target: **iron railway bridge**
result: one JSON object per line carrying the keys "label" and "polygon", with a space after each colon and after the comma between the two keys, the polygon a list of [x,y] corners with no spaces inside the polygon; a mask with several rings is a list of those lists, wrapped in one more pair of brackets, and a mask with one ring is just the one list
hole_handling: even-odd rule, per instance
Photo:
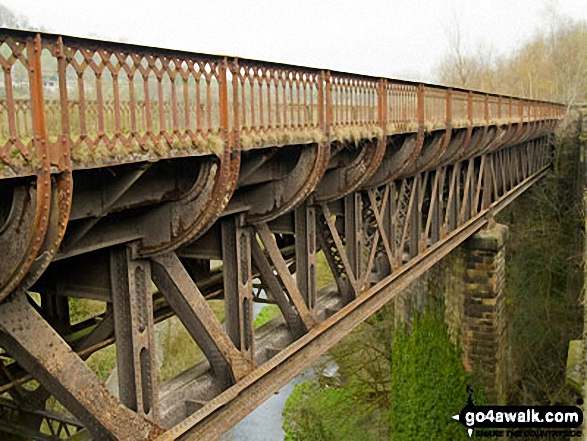
{"label": "iron railway bridge", "polygon": [[[440,86],[238,58],[194,53],[49,34],[0,29],[0,241],[0,432],[39,439],[60,437],[131,440],[214,439],[227,430],[426,271],[549,171],[553,130],[566,110],[560,104]],[[176,315],[205,356],[203,360],[169,381],[158,383],[155,324]],[[85,362],[93,353],[115,343],[119,392],[112,393]],[[255,302],[277,304],[282,314],[276,326],[254,330],[252,308]],[[89,298],[104,304],[103,312],[75,324],[71,319],[71,298]],[[329,289],[316,289],[316,255],[322,251],[337,283]],[[209,305],[209,299],[224,299],[225,322],[218,321]],[[62,414],[45,408],[52,395],[69,411]]]}

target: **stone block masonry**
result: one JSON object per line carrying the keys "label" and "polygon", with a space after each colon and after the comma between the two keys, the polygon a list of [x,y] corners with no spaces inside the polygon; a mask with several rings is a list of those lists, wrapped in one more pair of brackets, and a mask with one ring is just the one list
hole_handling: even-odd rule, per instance
{"label": "stone block masonry", "polygon": [[[508,349],[506,305],[505,298],[505,244],[508,232],[507,225],[493,224],[490,228],[482,230],[469,238],[463,245],[462,250],[464,254],[464,298],[461,340],[463,351],[463,361],[467,369],[474,372],[485,391],[489,402],[497,404],[505,404],[507,400],[507,355]],[[458,300],[459,294],[455,293]]]}

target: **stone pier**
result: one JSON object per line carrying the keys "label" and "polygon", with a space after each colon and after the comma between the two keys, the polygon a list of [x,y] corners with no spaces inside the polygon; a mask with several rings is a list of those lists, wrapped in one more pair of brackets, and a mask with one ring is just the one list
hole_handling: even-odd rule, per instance
{"label": "stone pier", "polygon": [[505,404],[507,400],[507,359],[508,347],[506,302],[505,297],[505,246],[508,230],[507,226],[493,223],[489,228],[480,231],[468,239],[462,246],[464,291],[461,296],[459,292],[446,294],[456,296],[457,300],[461,297],[463,302],[461,334],[461,343],[463,351],[463,362],[468,370],[473,371],[478,381],[484,388],[489,402],[497,404]]}
{"label": "stone pier", "polygon": [[422,311],[428,306],[438,305],[444,302],[445,319],[451,339],[456,344],[460,344],[463,352],[463,363],[467,370],[473,373],[478,384],[483,387],[487,398],[491,404],[505,404],[507,400],[508,378],[508,317],[506,312],[505,289],[505,245],[509,227],[492,222],[489,226],[473,235],[397,296],[395,302],[396,326],[400,323],[411,325],[414,314],[418,311]]}

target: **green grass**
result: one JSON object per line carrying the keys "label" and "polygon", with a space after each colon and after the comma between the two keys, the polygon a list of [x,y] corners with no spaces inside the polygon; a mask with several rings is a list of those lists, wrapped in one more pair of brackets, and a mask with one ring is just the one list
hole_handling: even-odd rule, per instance
{"label": "green grass", "polygon": [[253,325],[255,329],[259,328],[266,323],[279,316],[282,313],[277,305],[270,304],[263,307],[255,320]]}
{"label": "green grass", "polygon": [[[170,317],[162,326],[166,327],[159,335],[161,339],[159,343],[163,345],[163,350],[164,356],[158,370],[158,380],[161,382],[167,381],[190,367],[204,360],[205,356],[184,327],[180,326],[178,317]],[[209,300],[208,304],[214,313],[217,319],[222,323],[225,319],[224,300]]]}
{"label": "green grass", "polygon": [[327,262],[323,251],[321,251],[316,254],[316,285],[318,290],[322,289],[334,282],[334,277]]}
{"label": "green grass", "polygon": [[105,382],[112,372],[116,365],[116,345],[113,344],[93,353],[86,361],[88,365],[101,381]]}

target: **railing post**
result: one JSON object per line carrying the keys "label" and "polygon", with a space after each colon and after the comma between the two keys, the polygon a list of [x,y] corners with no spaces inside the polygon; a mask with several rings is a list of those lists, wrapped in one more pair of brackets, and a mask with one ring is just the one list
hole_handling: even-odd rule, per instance
{"label": "railing post", "polygon": [[502,117],[502,97],[500,94],[498,97],[498,113],[497,115],[499,121]]}
{"label": "railing post", "polygon": [[70,146],[69,142],[70,138],[70,129],[68,105],[67,88],[66,78],[67,74],[67,65],[64,53],[62,37],[59,37],[56,44],[56,54],[58,66],[59,91],[60,95],[61,119],[61,136],[62,142],[58,143],[59,155],[58,165],[60,170],[71,170],[71,163]]}
{"label": "railing post", "polygon": [[467,116],[471,125],[475,124],[474,123],[473,104],[473,93],[470,89],[468,93],[467,106]]}
{"label": "railing post", "polygon": [[383,134],[383,140],[386,140],[387,134],[388,105],[387,100],[387,80],[384,78],[380,78],[378,84],[378,116],[379,124],[382,130]]}
{"label": "railing post", "polygon": [[41,58],[42,47],[40,34],[36,34],[33,44],[29,45],[28,52],[30,75],[32,114],[32,118],[34,137],[34,144],[37,161],[37,173],[49,173],[47,133],[45,114],[45,105],[43,89]]}
{"label": "railing post", "polygon": [[490,116],[489,115],[489,95],[487,94],[485,94],[484,105],[484,112],[485,122],[487,126],[489,123]]}
{"label": "railing post", "polygon": [[445,112],[446,116],[446,125],[447,127],[452,126],[452,88],[447,88],[446,93],[446,108]]}
{"label": "railing post", "polygon": [[323,79],[324,91],[324,110],[323,115],[325,115],[325,119],[323,122],[323,129],[325,134],[330,137],[331,128],[333,120],[332,96],[331,87],[331,76],[329,71],[320,73]]}
{"label": "railing post", "polygon": [[230,64],[230,70],[232,74],[232,79],[233,99],[232,103],[233,119],[233,123],[232,132],[234,137],[233,141],[233,145],[240,145],[240,132],[241,128],[240,123],[240,113],[239,92],[239,70],[238,59],[235,58]]}
{"label": "railing post", "polygon": [[423,128],[425,123],[424,104],[424,86],[423,84],[419,84],[417,88],[417,114],[419,129]]}
{"label": "railing post", "polygon": [[222,135],[227,142],[228,146],[232,148],[233,140],[229,130],[230,124],[229,118],[228,101],[227,69],[227,59],[225,58],[219,62],[218,69],[219,96],[220,118],[219,124]]}

